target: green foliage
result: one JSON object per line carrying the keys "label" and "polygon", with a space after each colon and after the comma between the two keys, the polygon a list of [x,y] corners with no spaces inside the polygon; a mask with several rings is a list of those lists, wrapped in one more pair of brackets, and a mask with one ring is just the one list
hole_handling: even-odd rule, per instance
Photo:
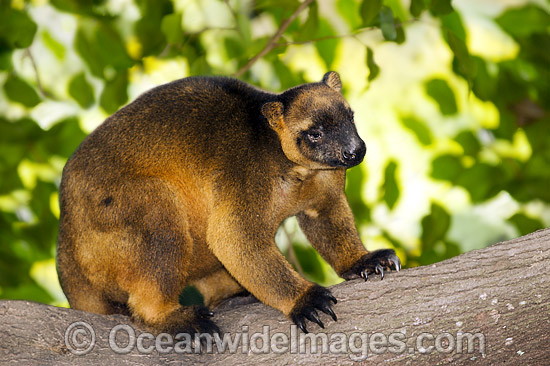
{"label": "green foliage", "polygon": [[[531,212],[529,208],[550,206],[550,112],[548,104],[550,97],[550,15],[546,8],[530,2],[505,10],[493,21],[517,44],[517,55],[500,59],[486,57],[468,47],[472,31],[450,0],[410,0],[408,9],[398,0],[339,0],[325,4],[313,2],[273,41],[272,35],[300,6],[301,0],[261,0],[253,2],[210,0],[192,2],[192,6],[169,0],[134,0],[121,3],[122,9],[104,0],[50,0],[49,5],[73,20],[77,30],[68,38],[38,19],[42,15],[40,2],[2,2],[0,6],[0,75],[2,106],[0,120],[0,297],[52,302],[61,300],[41,286],[36,264],[53,259],[57,230],[57,192],[62,166],[86,135],[80,124],[94,115],[111,114],[127,103],[140,78],[154,74],[158,65],[172,65],[167,73],[236,75],[265,89],[283,90],[311,80],[317,62],[324,71],[332,69],[343,72],[344,94],[359,112],[365,99],[356,86],[381,94],[380,103],[390,103],[401,121],[393,126],[364,110],[356,122],[370,149],[365,163],[347,172],[346,193],[362,238],[396,248],[406,265],[429,264],[459,254],[465,246],[455,234],[457,210],[439,195],[439,191],[462,191],[468,210],[488,204],[496,197],[510,197],[519,208],[502,223],[522,235],[543,227],[549,219],[539,212]],[[407,36],[410,26],[421,19],[439,28],[442,43],[452,57],[452,71],[423,74],[426,105],[400,110],[400,103],[382,87],[400,64],[387,55],[408,55],[409,43],[419,39]],[[288,257],[308,278],[323,283],[331,283],[335,277],[321,257],[301,239],[291,244]],[[404,212],[411,196],[410,167],[394,150],[403,143],[420,162],[413,175],[439,187],[438,192],[412,201],[430,210],[424,217],[409,218]],[[360,61],[368,76],[349,77],[346,60],[349,41],[366,53]],[[422,229],[420,237],[411,238],[390,226],[406,217]],[[374,153],[369,146],[381,131],[392,133],[390,152],[374,144]],[[200,304],[201,296],[188,288],[181,300]],[[490,122],[477,115],[479,109],[491,110],[497,122]],[[66,69],[61,73],[49,72],[52,67]],[[268,52],[257,60],[253,59],[265,48]],[[372,155],[378,156],[377,164],[369,164]],[[439,108],[424,108],[433,100]],[[156,74],[149,82],[157,83],[160,77]],[[390,216],[381,219],[380,211]],[[330,4],[334,12],[326,13]]]}
{"label": "green foliage", "polygon": [[422,234],[421,239],[422,247],[422,251],[432,250],[437,242],[444,240],[447,232],[450,227],[451,220],[450,216],[445,209],[436,203],[432,203],[431,206],[430,214],[424,217],[421,222],[422,228]]}
{"label": "green foliage", "polygon": [[388,7],[384,6],[380,11],[379,16],[380,22],[380,26],[383,36],[386,40],[393,41],[397,40],[397,34],[396,27],[392,10]]}
{"label": "green foliage", "polygon": [[37,30],[37,25],[32,20],[27,13],[15,9],[9,8],[0,10],[0,48],[4,49],[5,48],[13,49],[18,48],[25,48],[30,46]]}
{"label": "green foliage", "polygon": [[43,33],[42,31],[42,39],[44,43],[52,52],[59,60],[63,60],[65,56],[66,52],[65,47],[59,42],[54,38],[51,35],[48,31],[44,31]]}
{"label": "green foliage", "polygon": [[383,200],[391,210],[394,207],[399,197],[399,188],[397,182],[397,176],[396,172],[397,168],[397,163],[391,160],[387,165],[385,169],[384,177],[383,196]]}
{"label": "green foliage", "polygon": [[36,106],[40,102],[40,98],[34,89],[25,81],[14,74],[10,74],[4,85],[4,91],[7,97],[13,101],[20,103],[29,108]]}
{"label": "green foliage", "polygon": [[303,274],[307,275],[311,280],[320,283],[324,283],[326,279],[326,274],[322,264],[323,260],[317,252],[310,246],[297,243],[293,245],[293,249],[298,263],[297,263],[300,267]]}
{"label": "green foliage", "polygon": [[125,49],[123,41],[119,33],[108,23],[91,20],[80,23],[75,39],[75,48],[84,62],[87,64],[92,74],[98,78],[107,79],[106,70],[112,70],[121,72],[133,66],[134,62],[128,55]]}
{"label": "green foliage", "polygon": [[426,83],[426,90],[427,94],[431,97],[438,103],[440,111],[444,115],[451,115],[456,114],[458,110],[454,94],[452,90],[448,85],[447,82],[441,79],[432,79]]}
{"label": "green foliage", "polygon": [[73,77],[70,82],[68,88],[69,93],[72,98],[83,108],[88,108],[92,106],[94,102],[94,92],[92,87],[86,79],[85,73],[81,72]]}
{"label": "green foliage", "polygon": [[431,0],[430,8],[430,12],[434,15],[443,16],[441,15],[446,15],[452,13],[454,9],[453,8],[451,4],[451,0]]}
{"label": "green foliage", "polygon": [[161,29],[168,43],[173,44],[179,44],[183,41],[184,37],[183,31],[181,27],[182,19],[181,14],[175,13],[164,16],[161,22]]}
{"label": "green foliage", "polygon": [[356,220],[356,224],[363,224],[368,223],[371,219],[369,207],[366,204],[361,190],[366,180],[365,172],[358,166],[347,171],[346,180],[346,195],[351,208]]}
{"label": "green foliage", "polygon": [[451,224],[451,218],[448,212],[442,207],[436,203],[432,203],[430,213],[422,219],[421,224],[422,228],[421,245],[422,255],[412,260],[417,260],[419,264],[424,265],[455,256],[461,253],[460,247],[455,243],[447,239],[447,234]]}
{"label": "green foliage", "polygon": [[128,74],[126,70],[124,70],[114,76],[111,80],[107,80],[104,88],[101,94],[99,102],[101,106],[107,113],[111,114],[117,111],[119,107],[127,102],[128,98],[127,88],[128,86]]}
{"label": "green foliage", "polygon": [[[143,56],[147,56],[160,53],[166,45],[167,36],[165,38],[165,32],[158,32],[162,29],[163,19],[164,17],[170,15],[173,11],[172,1],[168,0],[137,0],[136,2],[139,7],[141,14],[141,18],[135,23],[134,27],[135,35],[137,36],[142,47],[142,52]],[[177,37],[178,32],[175,25],[173,23],[171,31],[174,32],[174,37]]]}
{"label": "green foliage", "polygon": [[518,38],[527,37],[534,33],[542,33],[547,32],[550,22],[550,14],[539,7],[534,5],[530,5],[517,9],[513,9],[501,15],[496,21],[506,32],[513,36]]}
{"label": "green foliage", "polygon": [[369,74],[368,79],[369,82],[373,81],[378,75],[380,71],[379,67],[376,63],[374,59],[374,53],[371,48],[367,47],[366,53],[367,57],[367,66],[369,70]]}
{"label": "green foliage", "polygon": [[513,215],[509,220],[517,227],[522,236],[531,233],[544,227],[540,220],[538,220],[520,213],[516,213],[518,214]]}
{"label": "green foliage", "polygon": [[363,0],[361,4],[360,12],[363,23],[363,26],[370,26],[375,18],[380,13],[382,9],[383,1],[381,0]]}
{"label": "green foliage", "polygon": [[411,14],[415,17],[419,17],[422,12],[426,9],[426,1],[424,0],[411,0],[409,9]]}
{"label": "green foliage", "polygon": [[425,124],[421,121],[413,117],[407,116],[409,117],[401,117],[401,121],[404,127],[411,131],[416,137],[421,144],[426,146],[431,144],[433,139],[430,131]]}

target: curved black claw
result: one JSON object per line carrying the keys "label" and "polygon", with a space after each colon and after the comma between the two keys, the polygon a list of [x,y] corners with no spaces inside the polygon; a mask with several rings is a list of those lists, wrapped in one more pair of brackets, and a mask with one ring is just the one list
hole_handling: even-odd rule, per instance
{"label": "curved black claw", "polygon": [[207,346],[208,342],[208,338],[213,337],[215,333],[221,335],[221,330],[211,319],[215,314],[206,307],[200,306],[195,307],[196,322],[193,328],[193,332],[189,332],[192,334],[194,333],[199,335],[200,349],[202,353],[203,348]]}
{"label": "curved black claw", "polygon": [[316,323],[317,324],[322,328],[324,329],[324,325],[320,319],[316,310],[314,309],[309,313],[304,314],[305,317],[309,320]]}
{"label": "curved black claw", "polygon": [[378,265],[376,265],[375,269],[375,273],[381,275],[381,280],[385,279],[384,278],[384,271],[382,266]]}
{"label": "curved black claw", "polygon": [[304,333],[308,333],[306,326],[306,319],[317,324],[322,328],[324,328],[324,324],[320,319],[317,309],[331,316],[333,320],[337,320],[336,316],[331,307],[331,306],[337,302],[336,298],[331,294],[329,290],[318,285],[314,285],[298,300],[293,309],[289,315],[291,319]]}
{"label": "curved black claw", "polygon": [[394,265],[394,269],[398,272],[399,272],[401,268],[401,264],[399,258],[397,257],[395,258],[390,258],[390,262]]}
{"label": "curved black claw", "polygon": [[210,319],[215,314],[206,307],[200,306],[195,307],[195,315],[196,317],[194,329],[195,333],[203,334],[207,333],[212,335],[216,333],[221,334],[220,328]]}
{"label": "curved black claw", "polygon": [[205,307],[200,307],[197,311],[198,315],[201,317],[207,317],[209,318],[214,316],[214,313],[207,308]]}
{"label": "curved black claw", "polygon": [[368,275],[375,274],[379,274],[383,280],[385,276],[385,270],[392,270],[399,271],[401,268],[401,264],[400,260],[392,249],[383,249],[366,254],[353,265],[350,269],[340,275],[345,279],[348,280],[360,277],[366,281],[368,279]]}
{"label": "curved black claw", "polygon": [[320,308],[320,310],[329,315],[335,321],[337,321],[337,317],[333,310],[328,306],[324,306]]}
{"label": "curved black claw", "polygon": [[293,319],[297,326],[305,333],[309,333],[306,328],[305,325],[305,320],[303,319],[299,319],[295,320]]}

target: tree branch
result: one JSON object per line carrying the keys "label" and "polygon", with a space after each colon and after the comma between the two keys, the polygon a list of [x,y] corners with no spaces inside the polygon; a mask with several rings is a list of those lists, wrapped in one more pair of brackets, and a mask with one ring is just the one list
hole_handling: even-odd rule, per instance
{"label": "tree branch", "polygon": [[301,12],[311,4],[315,0],[306,0],[300,4],[300,5],[290,16],[290,17],[283,21],[276,33],[272,37],[261,51],[253,57],[242,67],[233,75],[236,77],[240,77],[250,69],[253,65],[256,62],[267,54],[273,49],[277,46],[278,41],[282,36],[286,30],[299,14]]}
{"label": "tree branch", "polygon": [[[246,365],[266,364],[273,365],[310,365],[359,364],[351,360],[366,359],[361,365],[381,365],[391,360],[391,365],[425,364],[480,365],[510,364],[515,365],[546,365],[550,356],[550,314],[550,228],[519,238],[467,253],[433,265],[408,269],[387,275],[383,281],[373,278],[366,282],[359,280],[350,281],[334,286],[331,290],[339,300],[334,309],[338,316],[337,323],[322,313],[320,318],[325,324],[324,331],[312,323],[307,326],[314,334],[293,333],[291,324],[281,313],[258,302],[242,304],[243,298],[234,298],[216,309],[215,319],[222,329],[235,339],[240,331],[240,340],[233,352],[179,353],[164,346],[156,347],[154,341],[134,338],[135,347],[125,353],[116,352],[128,345],[129,337],[124,330],[113,333],[113,326],[127,324],[138,329],[123,315],[105,316],[24,301],[0,301],[0,360],[11,365],[45,364],[66,365],[148,365],[171,364]],[[86,344],[85,328],[79,333],[69,333],[76,322],[86,322],[95,333],[95,345],[84,355],[74,355],[67,345]],[[404,345],[399,353],[392,349],[392,336],[401,339]],[[471,350],[467,350],[468,338],[464,338],[459,352],[459,339],[468,333],[474,336]],[[310,347],[311,337],[316,337],[319,347],[316,351]],[[323,336],[331,342],[323,354]],[[300,334],[305,345],[303,353],[298,345]],[[263,333],[270,346],[262,349]],[[256,347],[242,346],[245,338]],[[281,341],[285,336],[288,342],[286,351]],[[437,344],[439,348],[423,354]]]}
{"label": "tree branch", "polygon": [[44,90],[41,81],[39,71],[33,56],[30,50],[30,48],[26,48],[25,51],[24,55],[30,59],[31,63],[32,66],[35,73],[36,81],[39,92],[41,93],[44,98],[51,98],[52,96]]}

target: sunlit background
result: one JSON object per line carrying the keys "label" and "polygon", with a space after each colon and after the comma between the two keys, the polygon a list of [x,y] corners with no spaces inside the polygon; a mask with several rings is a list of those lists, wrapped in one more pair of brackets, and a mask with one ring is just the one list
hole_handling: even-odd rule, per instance
{"label": "sunlit background", "polygon": [[[85,2],[67,0],[2,1],[0,24],[0,247],[0,298],[33,300],[67,307],[67,303],[58,283],[54,258],[59,212],[57,191],[64,163],[85,136],[119,108],[152,87],[186,76],[210,74],[235,76],[267,90],[278,92],[301,83],[319,81],[328,69],[340,73],[346,97],[355,111],[357,127],[368,148],[364,163],[348,172],[347,194],[362,238],[368,249],[394,248],[406,267],[428,264],[550,226],[550,5],[547,1],[503,0],[386,0],[382,1],[322,0],[310,4],[293,20],[266,55],[249,64],[269,43],[281,25],[299,9],[300,1],[244,0],[97,0]],[[309,245],[293,219],[288,219],[276,236],[277,244],[296,269],[308,278],[327,286],[342,281]]]}

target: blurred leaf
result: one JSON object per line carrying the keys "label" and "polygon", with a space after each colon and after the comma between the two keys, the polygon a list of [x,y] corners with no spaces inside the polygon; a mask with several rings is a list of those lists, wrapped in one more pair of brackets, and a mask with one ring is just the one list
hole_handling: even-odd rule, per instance
{"label": "blurred leaf", "polygon": [[[548,138],[550,131],[550,116],[547,115],[545,118],[537,122],[524,127],[523,129],[531,146],[531,147],[536,154],[535,156],[548,156],[550,152],[548,148],[550,141]],[[549,170],[545,169],[544,172],[550,172]]]}
{"label": "blurred leaf", "polygon": [[[13,233],[13,223],[17,221],[17,217],[13,214],[0,211],[0,231],[2,234],[2,239],[4,243],[8,243],[11,245],[0,245],[0,273],[3,274],[0,278],[0,286],[3,290],[7,287],[15,287],[27,281],[30,281],[29,273],[31,265],[27,259],[17,253],[18,246],[24,245],[18,237]],[[5,298],[6,296],[3,292],[1,297]],[[0,180],[0,186],[4,183]]]}
{"label": "blurred leaf", "polygon": [[523,7],[511,9],[507,11],[496,19],[497,24],[508,33],[516,37],[525,37],[530,35],[533,33],[545,33],[549,31],[550,18],[550,14],[534,4],[530,4]]}
{"label": "blurred leaf", "polygon": [[409,9],[411,13],[414,17],[419,17],[423,10],[424,11],[427,7],[427,5],[426,0],[411,0]]}
{"label": "blurred leaf", "polygon": [[471,130],[461,131],[455,138],[455,141],[459,143],[462,147],[465,155],[476,156],[480,150],[481,146],[478,139]]}
{"label": "blurred leaf", "polygon": [[342,19],[346,21],[352,30],[360,27],[361,23],[359,6],[356,1],[342,0],[338,0],[336,5],[339,13]]}
{"label": "blurred leaf", "polygon": [[[457,37],[461,40],[465,42],[466,40],[466,32],[460,16],[458,13],[454,11],[450,13],[439,17],[443,29],[451,32]],[[446,36],[446,32],[443,32],[443,35]]]}
{"label": "blurred leaf", "polygon": [[160,53],[165,48],[167,39],[162,29],[162,21],[165,16],[173,13],[173,3],[169,0],[135,0],[141,12],[141,17],[135,24],[134,30],[142,47],[142,56],[147,56]]}
{"label": "blurred leaf", "polygon": [[413,117],[405,117],[401,119],[403,126],[413,132],[420,143],[425,146],[432,144],[432,137],[430,129],[426,127],[426,125],[421,121]]}
{"label": "blurred leaf", "polygon": [[53,38],[49,32],[45,30],[45,31],[42,32],[42,40],[46,46],[50,49],[57,59],[62,60],[65,56],[65,47],[59,42],[55,39]]}
{"label": "blurred leaf", "polygon": [[451,115],[456,114],[458,110],[457,107],[455,98],[454,93],[445,80],[439,79],[431,79],[426,84],[426,90],[427,94],[431,97],[438,103],[440,111],[443,115]]}
{"label": "blurred leaf", "polygon": [[497,82],[494,77],[489,74],[486,63],[482,58],[478,57],[473,57],[473,59],[476,64],[476,70],[477,70],[473,84],[473,91],[478,98],[484,101],[491,100],[495,95],[496,91]]}
{"label": "blurred leaf", "polygon": [[391,9],[395,19],[396,19],[396,23],[400,23],[402,21],[407,21],[409,18],[409,13],[401,0],[383,0],[383,4]]}
{"label": "blurred leaf", "polygon": [[298,33],[296,39],[298,41],[306,41],[315,38],[319,27],[319,17],[318,6],[317,2],[312,2],[308,8],[308,16],[304,24],[299,28]]}
{"label": "blurred leaf", "polygon": [[397,38],[396,26],[395,25],[393,13],[391,9],[387,6],[383,6],[379,14],[380,24],[380,28],[382,32],[384,39],[390,41],[395,41]]}
{"label": "blurred leaf", "polygon": [[42,260],[51,258],[51,249],[55,244],[57,236],[57,219],[50,209],[50,195],[59,190],[55,184],[38,179],[34,188],[31,193],[30,208],[36,219],[31,222],[20,223],[14,230],[17,236],[32,246],[33,261]]}
{"label": "blurred leaf", "polygon": [[75,47],[80,56],[90,69],[93,75],[103,79],[107,78],[106,70],[120,71],[133,66],[134,62],[130,57],[126,51],[125,46],[118,32],[107,23],[97,22],[80,22],[75,39]]}
{"label": "blurred leaf", "polygon": [[94,96],[94,92],[92,87],[86,79],[85,73],[83,72],[76,75],[71,79],[69,83],[68,88],[69,93],[74,100],[83,108],[88,108],[93,105],[95,100]]}
{"label": "blurred leaf", "polygon": [[[363,0],[361,4],[360,11],[361,17],[363,22],[363,26],[368,26],[372,25],[373,21],[379,13],[381,11],[383,2],[382,0]],[[393,21],[393,16],[392,19]]]}
{"label": "blurred leaf", "polygon": [[[314,44],[319,54],[325,63],[326,68],[330,70],[336,54],[338,43],[338,39],[330,38],[336,34],[331,25],[328,21],[319,17],[318,2],[313,2],[309,7],[308,17],[303,25],[295,29],[295,40],[299,42],[307,42],[313,40],[317,40]],[[260,44],[262,46],[257,50],[250,53],[250,56],[258,53],[264,47],[267,41]],[[279,47],[274,50],[282,54],[286,49]]]}
{"label": "blurred leaf", "polygon": [[464,169],[454,183],[465,188],[468,191],[473,202],[482,202],[493,197],[500,192],[499,183],[504,180],[503,174],[502,170],[498,168],[485,163],[477,162],[472,166]]}
{"label": "blurred leaf", "polygon": [[212,70],[205,56],[200,56],[202,57],[199,57],[193,62],[191,66],[191,70],[190,70],[192,75],[206,75],[211,74]]}
{"label": "blurred leaf", "polygon": [[301,5],[299,0],[257,0],[255,3],[255,9],[258,10],[272,10],[272,11],[276,10],[280,11],[283,10],[292,11]]}
{"label": "blurred leaf", "polygon": [[378,75],[380,71],[379,67],[376,63],[374,59],[374,53],[370,47],[366,47],[367,65],[369,72],[368,81],[370,82],[374,80]]}
{"label": "blurred leaf", "polygon": [[[406,247],[397,239],[388,232],[388,231],[381,229],[382,231],[382,235],[385,239],[389,241],[394,248],[397,248],[402,250],[407,251]],[[402,261],[403,263],[403,258],[399,257]]]}
{"label": "blurred leaf", "polygon": [[57,122],[45,133],[40,142],[42,148],[50,155],[57,155],[68,159],[87,135],[81,128],[78,119],[75,117],[70,117]]}
{"label": "blurred leaf", "polygon": [[37,26],[27,13],[12,8],[0,10],[0,48],[8,47],[9,48],[25,48],[30,46],[37,30]]}
{"label": "blurred leaf", "polygon": [[44,134],[44,130],[33,120],[29,118],[25,118],[12,122],[4,119],[0,117],[0,141],[21,145],[22,147],[26,144],[35,142]]}
{"label": "blurred leaf", "polygon": [[446,234],[450,226],[451,221],[450,216],[444,208],[433,202],[431,206],[430,214],[424,217],[421,222],[422,228],[421,242],[422,252],[427,251],[433,248],[436,243],[445,239]]}
{"label": "blurred leaf", "polygon": [[404,29],[403,25],[400,20],[396,18],[395,24],[396,36],[395,42],[398,44],[401,44],[405,42],[406,38]]}
{"label": "blurred leaf", "polygon": [[276,58],[273,62],[274,69],[280,83],[281,89],[287,89],[300,84],[304,83],[304,80],[299,73],[296,73],[290,70],[288,66],[280,60]]}
{"label": "blurred leaf", "polygon": [[535,200],[539,200],[550,204],[550,195],[549,178],[534,178],[520,178],[510,182],[505,188],[512,196],[517,201],[525,203]]}
{"label": "blurred leaf", "polygon": [[95,11],[100,8],[101,5],[105,3],[105,0],[50,0],[50,3],[58,9],[62,11],[78,14],[92,16],[97,17],[101,17],[106,15],[101,12]]}
{"label": "blurred leaf", "polygon": [[348,201],[354,215],[357,224],[369,222],[370,220],[370,209],[366,204],[362,193],[366,177],[363,169],[360,165],[347,170],[346,177],[346,185],[345,190]]}
{"label": "blurred leaf", "polygon": [[161,23],[161,29],[165,36],[168,43],[175,44],[179,44],[183,42],[183,37],[184,35],[182,27],[182,15],[178,13],[174,13],[164,16]]}
{"label": "blurred leaf", "polygon": [[454,11],[454,10],[451,4],[451,0],[432,0],[430,6],[430,10],[433,15],[438,16],[445,15],[450,13]]}
{"label": "blurred leaf", "polygon": [[399,197],[399,190],[396,173],[397,167],[397,163],[392,160],[387,165],[385,169],[384,177],[383,190],[384,191],[383,198],[390,210],[393,209]]}
{"label": "blurred leaf", "polygon": [[305,245],[301,244],[293,243],[293,249],[300,266],[309,279],[316,282],[324,282],[326,278],[325,272],[323,270],[322,259],[316,250],[309,245]]}
{"label": "blurred leaf", "polygon": [[240,38],[241,37],[227,37],[224,39],[224,43],[226,52],[229,59],[237,59],[241,57],[246,51],[244,46]]}
{"label": "blurred leaf", "polygon": [[74,41],[74,47],[80,57],[87,65],[90,69],[91,73],[95,76],[100,78],[104,78],[104,71],[105,65],[100,55],[100,53],[93,40],[89,39],[87,33],[83,27],[79,27],[77,30]]}
{"label": "blurred leaf", "polygon": [[516,227],[521,235],[526,235],[530,233],[534,232],[540,229],[544,228],[544,225],[538,220],[525,215],[520,213],[517,213],[511,217],[508,221],[512,222]]}
{"label": "blurred leaf", "polygon": [[455,57],[455,62],[452,64],[456,72],[464,77],[468,82],[471,87],[472,81],[476,74],[476,65],[469,53],[468,49],[464,40],[460,38],[452,31],[446,30],[445,32],[447,41]]}
{"label": "blurred leaf", "polygon": [[[316,42],[316,47],[321,57],[325,63],[327,69],[331,69],[335,58],[339,40],[337,39],[326,39]],[[335,34],[335,32],[327,21],[323,19],[319,24],[319,30],[318,37],[330,36],[331,34]]]}
{"label": "blurred leaf", "polygon": [[95,33],[95,42],[97,42],[95,46],[99,51],[99,54],[102,59],[104,64],[112,66],[116,71],[130,68],[134,63],[126,51],[125,45],[119,33],[111,26],[101,22]]}
{"label": "blurred leaf", "polygon": [[128,74],[125,70],[114,77],[114,78],[106,83],[100,97],[100,105],[107,113],[111,114],[115,112],[124,104],[128,101],[128,95],[127,91],[128,83]]}
{"label": "blurred leaf", "polygon": [[13,73],[9,75],[7,80],[4,85],[4,90],[7,97],[11,100],[22,104],[25,106],[30,108],[35,106],[41,102],[40,98],[34,89],[27,82],[20,78]]}
{"label": "blurred leaf", "polygon": [[10,71],[13,70],[12,58],[12,54],[11,50],[7,49],[2,49],[2,47],[0,44],[0,70]]}
{"label": "blurred leaf", "polygon": [[[36,133],[36,129],[30,130],[32,127],[36,127],[40,133],[40,128],[35,124],[31,127],[34,122],[27,120],[28,123],[22,122],[20,127],[18,122],[10,122],[0,118],[0,175],[3,179],[0,179],[0,195],[5,195],[16,189],[21,189],[23,185],[16,171],[17,167],[26,154],[28,150],[26,145],[34,138],[34,133]],[[29,140],[25,140],[24,134],[29,134]]]}
{"label": "blurred leaf", "polygon": [[195,286],[186,286],[179,296],[179,302],[182,306],[186,306],[199,305],[204,306],[204,297],[198,290]]}
{"label": "blurred leaf", "polygon": [[463,167],[458,157],[453,155],[442,155],[435,158],[432,162],[432,168],[431,175],[434,179],[443,180],[447,180],[453,183],[459,175],[463,170]]}
{"label": "blurred leaf", "polygon": [[252,37],[251,25],[250,20],[247,14],[242,13],[238,13],[237,16],[237,28],[242,40],[244,44],[245,45],[249,45],[251,43]]}
{"label": "blurred leaf", "polygon": [[[20,284],[16,287],[2,287],[2,298],[6,299],[21,300],[25,300],[39,302],[48,304],[53,300],[52,296],[40,286],[30,279],[29,278],[27,283]],[[13,275],[13,272],[5,272],[11,274],[9,275]]]}

